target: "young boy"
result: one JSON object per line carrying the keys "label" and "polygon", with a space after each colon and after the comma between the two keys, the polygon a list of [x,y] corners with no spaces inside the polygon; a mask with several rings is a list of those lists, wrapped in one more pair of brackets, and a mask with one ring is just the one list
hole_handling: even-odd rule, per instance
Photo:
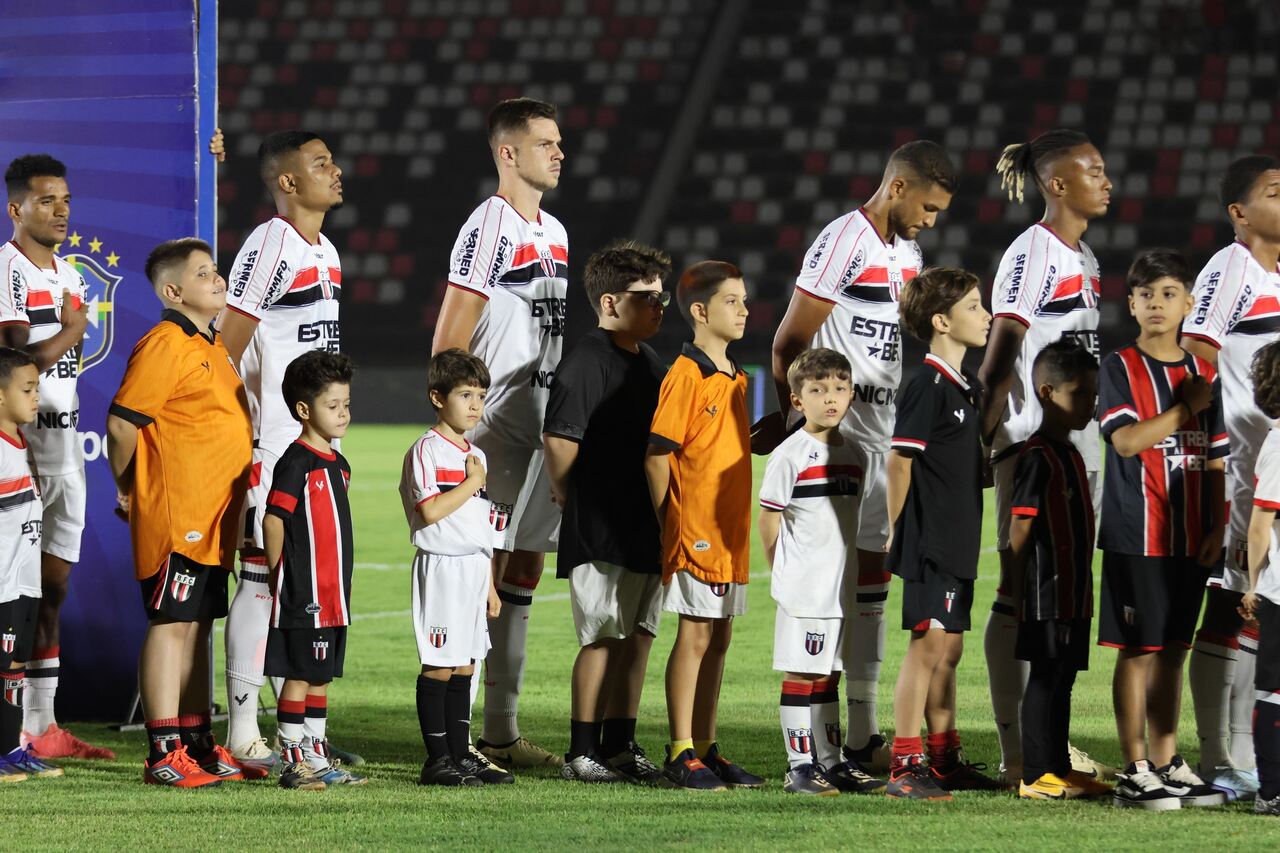
{"label": "young boy", "polygon": [[648,437],[663,377],[663,364],[644,341],[658,333],[670,294],[662,290],[663,279],[671,272],[670,259],[659,250],[626,241],[592,254],[585,268],[584,285],[598,316],[598,327],[585,335],[558,367],[546,410],[543,439],[548,476],[554,500],[562,507],[557,576],[569,579],[573,614],[580,648],[573,670],[570,747],[560,772],[563,778],[591,782],[655,783],[662,775],[635,740],[635,730],[649,653],[660,623],[662,562],[658,523],[650,506],[644,466]]}
{"label": "young boy", "polygon": [[276,461],[263,524],[264,543],[274,597],[265,657],[265,675],[284,679],[278,702],[277,719],[282,768],[279,783],[284,788],[314,790],[336,785],[365,784],[367,778],[347,771],[330,753],[326,736],[327,684],[343,674],[353,566],[353,540],[348,492],[351,473],[349,463],[331,444],[346,433],[350,420],[350,388],[354,365],[346,355],[314,349],[294,359],[284,370],[282,393],[289,412],[302,426],[301,434]]}
{"label": "young boy", "polygon": [[1010,526],[1010,547],[1014,563],[1012,598],[1020,604],[1015,656],[1029,663],[1029,678],[1021,704],[1022,774],[1018,794],[1025,799],[1062,799],[1101,795],[1111,791],[1111,787],[1072,767],[1068,739],[1072,688],[1078,672],[1087,669],[1093,601],[1092,566],[1096,526],[1085,460],[1071,442],[1071,435],[1093,422],[1097,398],[1098,361],[1074,338],[1064,337],[1044,347],[1033,360],[1032,388],[1043,414],[1039,429],[1025,441],[1015,464]]}
{"label": "young boy", "polygon": [[764,781],[721,756],[716,739],[716,714],[725,657],[731,639],[733,616],[745,613],[752,478],[745,396],[747,376],[727,354],[728,343],[742,338],[748,313],[745,284],[738,268],[724,261],[705,261],[693,265],[682,274],[675,293],[680,311],[695,333],[663,380],[644,465],[652,502],[662,531],[664,609],[679,614],[678,630],[665,675],[671,741],[663,774],[675,786],[701,790],[762,786]]}
{"label": "young boy", "polygon": [[226,302],[226,282],[218,274],[208,244],[188,237],[159,245],[148,257],[145,271],[165,307],[161,321],[136,344],[107,418],[108,458],[118,488],[120,508],[129,520],[135,570],[149,622],[139,661],[139,688],[150,748],[144,769],[144,782],[190,789],[214,785],[222,779],[262,778],[267,770],[241,765],[213,740],[210,718],[208,639],[213,621],[226,615],[228,576],[236,542],[235,503],[248,484],[252,436],[245,390],[221,340],[210,326]]}
{"label": "young boy", "polygon": [[[956,668],[963,650],[963,632],[969,630],[974,580],[976,576],[982,513],[982,470],[979,436],[980,384],[961,367],[967,349],[985,345],[992,316],[983,308],[977,276],[959,269],[933,267],[904,287],[900,300],[902,324],[914,336],[929,344],[930,353],[900,392],[888,468],[888,498],[892,533],[888,547],[890,569],[903,579],[903,629],[912,633],[895,689],[895,730],[887,795],[895,798],[949,800],[952,790],[992,790],[998,785],[965,760],[955,722]],[[928,758],[919,733],[922,721],[928,721]]]}
{"label": "young boy", "polygon": [[26,662],[31,656],[35,634],[34,628],[41,590],[40,557],[42,506],[28,444],[20,428],[37,420],[40,375],[33,357],[25,351],[0,346],[0,691],[0,782],[21,782],[33,775],[39,777],[61,776],[64,771],[42,761],[19,743],[22,728]]}
{"label": "young boy", "polygon": [[399,488],[416,553],[412,580],[413,617],[421,668],[416,690],[417,712],[427,755],[418,783],[425,785],[468,786],[514,782],[514,776],[491,762],[470,743],[471,686],[476,660],[483,660],[490,646],[488,619],[496,618],[501,606],[492,578],[490,563],[493,548],[484,453],[464,437],[481,419],[491,376],[481,360],[455,347],[436,354],[428,366],[428,397],[437,414],[437,424],[418,438],[405,456]]}
{"label": "young boy", "polygon": [[1191,642],[1210,567],[1221,558],[1224,522],[1223,460],[1229,451],[1214,366],[1179,346],[1179,328],[1192,307],[1190,271],[1183,256],[1170,250],[1153,250],[1139,254],[1128,271],[1129,307],[1141,330],[1135,343],[1109,354],[1101,365],[1099,411],[1100,428],[1107,445],[1100,541],[1103,557],[1099,644],[1120,650],[1113,678],[1113,702],[1125,770],[1119,774],[1113,797],[1116,806],[1158,810],[1223,803],[1223,794],[1203,783],[1177,753],[1176,740],[1184,659]]}
{"label": "young boy", "polygon": [[773,572],[771,592],[778,605],[775,619],[774,669],[784,672],[779,710],[789,766],[784,791],[822,796],[877,790],[885,785],[854,763],[842,760],[838,699],[846,608],[856,588],[858,565],[856,547],[861,496],[868,465],[864,451],[838,431],[852,398],[851,369],[848,359],[832,349],[819,348],[806,351],[793,361],[787,372],[791,406],[804,416],[803,427],[786,438],[772,453],[761,485],[759,530]]}
{"label": "young boy", "polygon": [[1258,658],[1255,679],[1254,746],[1260,785],[1254,804],[1255,813],[1280,817],[1280,529],[1275,515],[1280,508],[1280,420],[1280,343],[1273,342],[1260,350],[1254,360],[1251,371],[1256,405],[1274,423],[1260,449],[1255,468],[1257,479],[1248,536],[1249,570],[1249,587],[1242,600],[1240,614],[1244,619],[1257,621],[1259,630]]}

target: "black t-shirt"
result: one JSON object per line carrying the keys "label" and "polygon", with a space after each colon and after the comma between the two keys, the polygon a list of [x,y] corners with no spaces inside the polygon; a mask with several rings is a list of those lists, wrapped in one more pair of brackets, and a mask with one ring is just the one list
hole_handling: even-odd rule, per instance
{"label": "black t-shirt", "polygon": [[976,579],[982,520],[982,487],[979,410],[980,384],[972,374],[957,372],[938,356],[927,354],[924,364],[903,387],[897,399],[896,421],[892,441],[893,450],[913,454],[912,479],[904,506],[895,526],[889,568],[907,581],[921,578],[924,560],[930,561],[941,571],[961,579]]}
{"label": "black t-shirt", "polygon": [[579,453],[571,470],[559,538],[557,576],[565,578],[574,567],[590,561],[608,562],[638,573],[661,574],[661,542],[643,468],[650,428],[665,371],[653,350],[641,342],[639,354],[619,349],[604,330],[597,328],[582,337],[571,353],[560,363],[551,389],[544,422],[545,433],[579,443]]}

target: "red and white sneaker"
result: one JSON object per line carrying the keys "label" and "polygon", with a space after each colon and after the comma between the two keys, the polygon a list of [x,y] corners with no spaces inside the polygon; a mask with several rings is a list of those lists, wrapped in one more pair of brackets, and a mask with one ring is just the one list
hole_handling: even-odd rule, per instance
{"label": "red and white sneaker", "polygon": [[23,731],[20,744],[31,747],[32,752],[41,759],[50,759],[65,758],[115,760],[115,753],[110,749],[91,745],[78,738],[55,723],[51,723],[43,733],[37,735]]}
{"label": "red and white sneaker", "polygon": [[186,747],[182,746],[166,755],[164,759],[154,764],[144,762],[144,783],[183,788],[213,787],[221,784],[221,779],[216,775],[205,771],[190,756]]}
{"label": "red and white sneaker", "polygon": [[201,769],[223,780],[262,779],[269,775],[269,769],[240,762],[223,745],[215,745],[213,751],[205,758],[198,763]]}

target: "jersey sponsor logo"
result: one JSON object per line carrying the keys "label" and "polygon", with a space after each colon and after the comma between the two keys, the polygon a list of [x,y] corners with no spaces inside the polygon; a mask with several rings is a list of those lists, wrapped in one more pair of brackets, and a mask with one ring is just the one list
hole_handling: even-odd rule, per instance
{"label": "jersey sponsor logo", "polygon": [[486,287],[491,288],[495,286],[499,276],[506,266],[508,256],[511,251],[511,243],[507,237],[503,236],[498,239],[488,277],[486,281]]}
{"label": "jersey sponsor logo", "polygon": [[313,344],[320,341],[324,341],[323,345],[314,348],[334,352],[339,352],[340,329],[338,320],[321,320],[299,325],[297,339],[299,343]]}
{"label": "jersey sponsor logo", "polygon": [[304,612],[310,615],[317,615],[322,612],[323,606],[316,602],[309,602],[304,609]]}
{"label": "jersey sponsor logo", "polygon": [[238,297],[243,296],[251,277],[259,253],[257,249],[252,249],[245,256],[244,262],[237,272],[233,280],[231,287],[231,292],[233,296]]}
{"label": "jersey sponsor logo", "polygon": [[1193,318],[1193,324],[1199,326],[1207,322],[1209,312],[1217,289],[1221,280],[1221,271],[1215,269],[1201,287]]}
{"label": "jersey sponsor logo", "polygon": [[862,269],[865,258],[865,249],[859,248],[851,261],[845,270],[838,284],[838,290],[843,291],[854,283],[855,275]]}
{"label": "jersey sponsor logo", "polygon": [[895,404],[897,389],[855,383],[853,401],[888,406]]}
{"label": "jersey sponsor logo", "polygon": [[181,572],[176,572],[170,582],[169,588],[170,596],[174,601],[181,603],[188,601],[197,577],[194,575]]}
{"label": "jersey sponsor logo", "polygon": [[873,339],[874,343],[867,343],[866,348],[869,357],[888,362],[898,362],[900,357],[900,325],[895,321],[877,320],[855,315],[850,326],[850,333],[857,337]]}
{"label": "jersey sponsor logo", "polygon": [[1252,285],[1246,284],[1242,289],[1239,297],[1234,305],[1233,310],[1226,327],[1227,331],[1233,329],[1237,324],[1244,312],[1246,306],[1252,302]]}
{"label": "jersey sponsor logo", "polygon": [[1079,330],[1064,330],[1061,337],[1070,337],[1076,340],[1079,344],[1085,348],[1097,359],[1099,352],[1098,334],[1096,330],[1090,329],[1083,329]]}
{"label": "jersey sponsor logo", "polygon": [[[565,320],[567,309],[567,298],[552,297],[530,300],[531,317],[542,318],[541,329],[551,337],[559,337],[564,334]],[[552,259],[549,277],[554,276],[554,260]],[[542,265],[545,270],[549,254],[545,254]]]}
{"label": "jersey sponsor logo", "polygon": [[806,754],[812,752],[812,738],[811,729],[802,728],[798,729],[787,728],[788,743],[792,751]]}
{"label": "jersey sponsor logo", "polygon": [[462,242],[453,260],[455,272],[461,276],[469,276],[475,257],[475,251],[478,244],[480,229],[477,227],[469,232]]}
{"label": "jersey sponsor logo", "polygon": [[555,371],[549,371],[540,370],[532,372],[530,380],[530,387],[547,389],[551,387],[554,381]]}
{"label": "jersey sponsor logo", "polygon": [[827,231],[822,234],[811,255],[807,265],[810,270],[816,270],[825,252],[831,236],[831,232]]}
{"label": "jersey sponsor logo", "polygon": [[79,410],[78,409],[67,412],[55,411],[38,412],[36,424],[37,429],[74,429],[78,426]]}
{"label": "jersey sponsor logo", "polygon": [[30,544],[34,546],[39,544],[42,534],[42,519],[34,519],[32,520],[24,521],[21,528],[21,535],[27,538]]}
{"label": "jersey sponsor logo", "polygon": [[80,345],[73,351],[78,359],[77,371],[71,376],[64,376],[60,371],[59,378],[68,378],[86,372],[106,359],[114,342],[114,295],[123,278],[108,271],[108,267],[117,269],[121,258],[112,251],[107,251],[105,268],[92,254],[75,253],[62,256],[62,260],[72,265],[80,274],[85,287],[84,299],[88,306],[88,324]]}
{"label": "jersey sponsor logo", "polygon": [[312,641],[313,658],[318,661],[323,661],[327,659],[330,641]]}
{"label": "jersey sponsor logo", "polygon": [[44,377],[63,379],[76,379],[80,371],[80,347],[77,345],[65,353],[43,373]]}
{"label": "jersey sponsor logo", "polygon": [[1024,274],[1027,255],[1023,253],[1016,256],[1014,262],[1014,266],[1009,276],[1009,283],[1006,290],[1005,303],[1010,304],[1016,303],[1023,281]]}
{"label": "jersey sponsor logo", "polygon": [[184,537],[185,541],[191,543],[200,542],[203,538],[203,534],[195,530],[191,530],[186,533]]}
{"label": "jersey sponsor logo", "polygon": [[281,260],[278,265],[259,305],[259,309],[267,309],[276,302],[285,287],[285,280],[288,274],[289,266],[287,260]]}
{"label": "jersey sponsor logo", "polygon": [[1162,450],[1170,470],[1203,471],[1205,466],[1210,441],[1208,432],[1201,430],[1178,430],[1154,445],[1152,449]]}
{"label": "jersey sponsor logo", "polygon": [[23,304],[24,281],[21,272],[15,268],[12,272],[10,284],[11,294],[11,301],[15,306]]}
{"label": "jersey sponsor logo", "polygon": [[806,632],[804,644],[805,651],[811,656],[815,656],[821,653],[825,646],[825,633]]}
{"label": "jersey sponsor logo", "polygon": [[965,418],[965,412],[963,408],[958,408],[952,412],[959,423],[963,423]]}
{"label": "jersey sponsor logo", "polygon": [[6,632],[0,636],[0,650],[7,654],[12,654],[16,646],[16,633]]}
{"label": "jersey sponsor logo", "polygon": [[[710,541],[699,539],[694,542],[693,549],[697,552],[707,552],[711,547]],[[723,595],[723,592],[717,592],[716,595]],[[710,585],[713,587],[718,586],[715,584]]]}
{"label": "jersey sponsor logo", "polygon": [[443,626],[430,626],[428,634],[428,641],[431,646],[438,649],[442,648],[447,642],[447,627]]}

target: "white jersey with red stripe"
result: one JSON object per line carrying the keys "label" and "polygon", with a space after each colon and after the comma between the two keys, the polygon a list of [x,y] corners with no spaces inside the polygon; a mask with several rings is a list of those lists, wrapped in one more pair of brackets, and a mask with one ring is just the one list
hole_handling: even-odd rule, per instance
{"label": "white jersey with red stripe", "polygon": [[[42,269],[26,256],[14,241],[0,245],[0,269],[5,277],[0,291],[0,325],[21,324],[30,326],[28,342],[33,344],[52,337],[61,331],[60,313],[64,288],[72,294],[73,306],[77,308],[86,296],[86,286],[82,275],[70,264],[55,256],[52,269]],[[32,453],[41,475],[64,474],[81,471],[84,466],[82,446],[77,435],[79,408],[77,389],[81,347],[78,343],[41,374],[39,382],[39,412],[29,436]]]}
{"label": "white jersey with red stripe", "polygon": [[239,365],[248,396],[251,417],[258,446],[279,457],[300,432],[299,426],[289,413],[280,389],[286,366],[297,357],[311,350],[340,350],[339,313],[342,275],[338,252],[322,233],[313,245],[286,218],[277,216],[257,227],[241,247],[228,278],[227,308],[254,319],[258,324]]}
{"label": "white jersey with red stripe", "polygon": [[895,237],[886,244],[861,208],[850,212],[828,224],[808,250],[794,286],[810,296],[832,304],[833,310],[813,339],[812,346],[830,348],[845,355],[851,362],[855,395],[841,430],[867,449],[879,452],[888,451],[895,415],[895,398],[901,382],[901,335],[899,323],[899,297],[902,286],[918,274],[922,265],[922,254],[916,242]]}
{"label": "white jersey with red stripe", "polygon": [[1253,505],[1265,510],[1277,511],[1278,515],[1272,525],[1268,563],[1264,568],[1257,582],[1257,594],[1280,606],[1280,429],[1272,427],[1266,434],[1256,459],[1256,483]]}
{"label": "white jersey with red stripe", "polygon": [[420,506],[455,488],[464,481],[467,455],[475,455],[487,469],[486,457],[480,449],[470,442],[460,447],[433,428],[417,439],[404,458],[400,488],[403,507],[410,530],[410,540],[419,550],[440,556],[493,555],[493,535],[490,520],[490,503],[484,489],[475,492],[456,510],[433,524],[426,524],[419,511]]}
{"label": "white jersey with red stripe", "polygon": [[[997,272],[991,301],[994,318],[1011,318],[1027,328],[1014,366],[1007,405],[993,443],[993,456],[999,457],[1024,442],[1041,424],[1042,410],[1035,393],[1031,373],[1035,359],[1043,348],[1067,335],[1075,338],[1098,358],[1100,272],[1096,257],[1082,240],[1078,250],[1066,244],[1048,226],[1037,222],[1020,235],[1004,254]],[[1081,453],[1087,471],[1098,471],[1101,465],[1098,426],[1094,420],[1084,430],[1072,432],[1071,441]]]}
{"label": "white jersey with red stripe", "polygon": [[34,447],[30,447],[20,429],[16,438],[0,431],[0,603],[11,601],[21,596],[37,598],[41,597],[41,533],[43,508],[32,468],[30,454]]}
{"label": "white jersey with red stripe", "polygon": [[772,567],[771,594],[788,616],[799,618],[830,618],[842,616],[851,602],[857,579],[856,541],[859,508],[866,470],[866,455],[855,443],[846,440],[838,445],[820,441],[803,428],[793,433],[771,453],[761,484],[759,499],[762,510],[783,513]]}
{"label": "white jersey with red stripe", "polygon": [[448,284],[481,295],[487,303],[471,339],[470,351],[484,361],[491,373],[491,383],[479,431],[506,444],[537,448],[542,447],[541,430],[550,387],[562,353],[566,303],[568,267],[567,234],[560,222],[543,210],[534,222],[527,221],[504,198],[494,195],[475,209],[460,232],[452,252]]}

